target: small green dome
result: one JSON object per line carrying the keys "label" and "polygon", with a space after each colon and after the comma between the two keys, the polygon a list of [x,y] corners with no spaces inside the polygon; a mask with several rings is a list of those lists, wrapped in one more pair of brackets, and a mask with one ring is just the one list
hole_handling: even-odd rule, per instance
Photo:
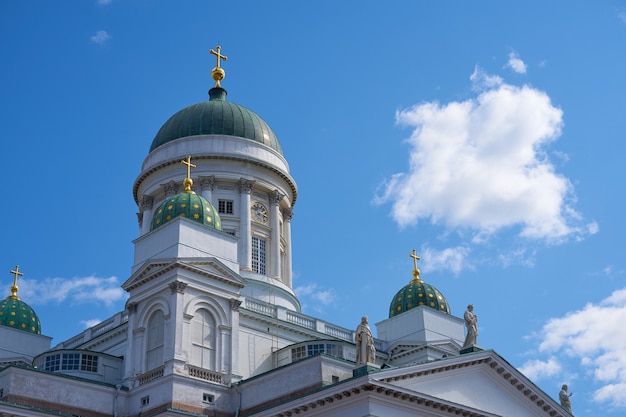
{"label": "small green dome", "polygon": [[185,191],[167,199],[158,207],[154,214],[151,225],[151,230],[154,230],[171,220],[179,216],[188,218],[211,228],[222,231],[222,226],[220,217],[217,210],[209,201],[193,192],[187,192]]}
{"label": "small green dome", "polygon": [[394,297],[390,305],[389,318],[393,317],[411,309],[423,305],[445,313],[450,314],[449,306],[445,298],[438,289],[426,283],[420,279],[414,279],[407,285],[402,288]]}
{"label": "small green dome", "polygon": [[16,296],[8,296],[7,298],[0,302],[0,325],[6,326],[25,331],[36,334],[41,334],[41,326],[39,318],[33,309],[26,303],[22,301]]}
{"label": "small green dome", "polygon": [[150,152],[164,144],[184,137],[200,135],[223,135],[240,137],[258,142],[266,145],[283,155],[282,148],[274,132],[264,120],[251,110],[237,104],[226,101],[227,91],[220,87],[214,87],[209,92],[210,100],[198,103],[182,109],[165,122],[155,137],[150,148]]}

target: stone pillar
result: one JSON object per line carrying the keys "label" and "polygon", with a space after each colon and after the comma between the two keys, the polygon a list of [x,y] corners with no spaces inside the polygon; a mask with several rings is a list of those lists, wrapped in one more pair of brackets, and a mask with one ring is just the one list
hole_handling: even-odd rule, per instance
{"label": "stone pillar", "polygon": [[201,196],[205,198],[205,199],[213,204],[212,197],[212,191],[214,190],[215,182],[215,176],[199,176],[199,182],[201,189]]}
{"label": "stone pillar", "polygon": [[251,202],[251,191],[255,181],[241,178],[239,182],[240,200],[240,235],[238,259],[241,269],[247,271],[251,271],[251,258],[252,244],[250,204]]}
{"label": "stone pillar", "polygon": [[291,207],[283,209],[283,221],[285,245],[285,271],[283,271],[283,282],[291,288],[293,288],[292,277],[292,251],[291,228],[291,220],[293,216],[293,211]]}
{"label": "stone pillar", "polygon": [[153,217],[152,208],[153,210],[153,198],[148,195],[143,195],[141,199],[140,206],[142,217],[141,224],[140,235],[143,235],[149,232],[151,225]]}
{"label": "stone pillar", "polygon": [[271,241],[271,263],[270,276],[277,279],[281,280],[280,244],[280,221],[279,217],[280,211],[279,202],[286,196],[277,190],[275,190],[269,194],[270,210]]}

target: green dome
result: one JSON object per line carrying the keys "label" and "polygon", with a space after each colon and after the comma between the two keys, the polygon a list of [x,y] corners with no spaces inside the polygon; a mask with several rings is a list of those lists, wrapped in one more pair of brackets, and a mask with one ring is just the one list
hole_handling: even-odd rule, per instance
{"label": "green dome", "polygon": [[171,220],[179,216],[186,217],[206,226],[217,230],[222,231],[222,226],[220,217],[216,209],[209,201],[193,192],[183,192],[165,200],[156,210],[151,223],[151,230],[154,230]]}
{"label": "green dome", "polygon": [[10,296],[0,302],[0,325],[14,328],[36,334],[41,334],[41,326],[40,321],[36,313],[29,305],[22,301],[16,296]]}
{"label": "green dome", "polygon": [[419,279],[414,279],[407,285],[400,290],[394,297],[390,306],[389,318],[393,317],[411,309],[423,305],[445,313],[450,314],[449,306],[445,298],[435,287],[430,285]]}
{"label": "green dome", "polygon": [[274,132],[264,120],[251,110],[237,104],[226,101],[226,91],[220,87],[214,87],[209,92],[210,100],[192,105],[181,110],[172,116],[160,129],[154,139],[150,148],[150,152],[164,144],[184,137],[200,135],[224,135],[240,137],[255,141],[266,145],[283,155],[282,148]]}

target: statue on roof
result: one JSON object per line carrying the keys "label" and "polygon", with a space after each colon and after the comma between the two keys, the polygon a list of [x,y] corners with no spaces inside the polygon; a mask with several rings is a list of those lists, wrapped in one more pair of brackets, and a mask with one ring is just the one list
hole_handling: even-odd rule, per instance
{"label": "statue on roof", "polygon": [[369,363],[375,363],[375,349],[373,336],[368,324],[368,320],[367,316],[363,316],[356,330],[356,365],[365,365]]}
{"label": "statue on roof", "polygon": [[560,403],[563,408],[571,414],[572,413],[571,402],[570,397],[574,394],[572,393],[568,393],[568,386],[567,384],[563,384],[559,396]]}
{"label": "statue on roof", "polygon": [[463,346],[464,348],[469,347],[476,345],[476,342],[478,334],[477,325],[478,317],[473,312],[474,307],[473,304],[469,304],[465,313],[464,312],[464,317],[465,325],[467,329],[467,334]]}

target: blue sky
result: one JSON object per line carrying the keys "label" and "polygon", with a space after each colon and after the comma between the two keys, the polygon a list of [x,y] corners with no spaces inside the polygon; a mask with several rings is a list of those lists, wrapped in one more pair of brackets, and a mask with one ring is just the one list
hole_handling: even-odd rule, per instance
{"label": "blue sky", "polygon": [[253,109],[271,125],[279,137],[299,188],[292,228],[294,243],[294,283],[306,313],[354,329],[364,314],[374,323],[385,320],[392,296],[411,280],[412,248],[421,256],[422,278],[446,295],[454,315],[461,315],[470,301],[479,317],[479,345],[498,352],[556,398],[561,384],[569,383],[576,416],[623,415],[626,408],[626,302],[624,150],[626,94],[626,1],[396,2],[240,2],[116,0],[70,1],[5,1],[0,4],[0,113],[5,201],[0,220],[2,233],[0,286],[8,296],[16,263],[24,273],[18,294],[39,313],[44,334],[54,337],[53,345],[123,309],[126,294],[118,287],[129,275],[138,228],[131,188],[158,128],[178,109],[206,99],[214,58],[207,53],[219,43],[229,59],[225,64],[228,99]]}

